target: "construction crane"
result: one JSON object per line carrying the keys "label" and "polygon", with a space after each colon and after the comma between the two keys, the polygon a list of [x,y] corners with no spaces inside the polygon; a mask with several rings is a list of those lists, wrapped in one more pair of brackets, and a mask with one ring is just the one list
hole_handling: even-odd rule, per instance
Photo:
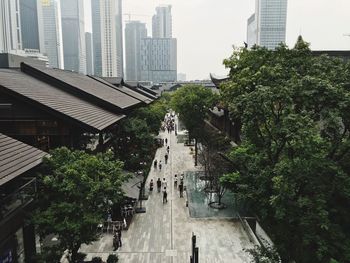
{"label": "construction crane", "polygon": [[125,16],[128,16],[128,20],[125,20],[129,22],[131,21],[131,16],[146,17],[150,17],[150,15],[142,14],[137,14],[127,13],[122,14]]}

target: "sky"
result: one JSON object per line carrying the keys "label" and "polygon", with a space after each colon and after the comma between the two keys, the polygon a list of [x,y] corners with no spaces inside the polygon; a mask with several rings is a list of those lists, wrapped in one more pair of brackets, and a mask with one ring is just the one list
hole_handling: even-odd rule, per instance
{"label": "sky", "polygon": [[[173,30],[173,37],[177,38],[177,44],[178,72],[185,73],[188,80],[203,79],[208,79],[211,72],[217,75],[225,75],[227,71],[221,62],[232,54],[233,46],[242,46],[246,40],[247,20],[255,9],[255,0],[123,0],[124,25],[129,18],[127,14],[131,14],[131,20],[137,20],[147,23],[148,35],[151,35],[151,22],[152,16],[155,12],[155,7],[161,4],[172,4]],[[350,50],[350,37],[343,36],[350,33],[350,0],[288,0],[288,6],[286,44],[292,47],[300,33],[306,41],[311,43],[312,50]],[[88,31],[91,31],[91,22],[87,21],[86,26]],[[87,13],[91,10],[87,9]]]}

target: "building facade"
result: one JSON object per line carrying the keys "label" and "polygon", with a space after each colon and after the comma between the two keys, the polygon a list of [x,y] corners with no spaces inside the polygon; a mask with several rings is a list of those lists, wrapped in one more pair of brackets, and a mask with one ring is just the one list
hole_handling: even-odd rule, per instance
{"label": "building facade", "polygon": [[22,49],[22,37],[20,20],[19,0],[0,0],[0,53],[12,52],[14,50]]}
{"label": "building facade", "polygon": [[285,43],[286,33],[287,7],[287,0],[256,0],[255,14],[248,19],[247,34],[247,41],[249,48],[255,44],[266,47],[269,49],[273,49],[281,43]]}
{"label": "building facade", "polygon": [[141,77],[142,81],[151,81],[155,83],[164,82],[169,82],[176,81],[177,77],[177,40],[173,38],[145,38],[141,40]]}
{"label": "building facade", "polygon": [[36,50],[41,53],[45,53],[44,46],[44,35],[42,9],[41,5],[41,1],[33,0],[20,0],[20,10],[22,41],[22,46],[23,50],[28,49]]}
{"label": "building facade", "polygon": [[82,73],[86,75],[86,46],[85,39],[84,16],[84,0],[61,0],[61,13],[63,52],[64,56],[64,69]]}
{"label": "building facade", "polygon": [[92,20],[93,47],[94,53],[94,72],[97,76],[108,77],[120,77],[123,75],[122,42],[122,31],[120,31],[122,27],[121,22],[121,0],[116,1],[110,0],[91,0]]}
{"label": "building facade", "polygon": [[86,54],[87,70],[87,74],[90,75],[94,75],[94,63],[93,50],[92,39],[92,35],[90,32],[86,32],[85,34],[86,46]]}
{"label": "building facade", "polygon": [[126,80],[133,81],[141,81],[141,40],[147,37],[147,31],[145,23],[142,23],[138,21],[129,21],[125,27],[125,46],[126,76]]}
{"label": "building facade", "polygon": [[156,8],[156,14],[153,16],[152,21],[152,37],[155,38],[172,38],[172,20],[171,9],[171,5],[161,5]]}
{"label": "building facade", "polygon": [[63,54],[62,35],[62,31],[60,11],[60,0],[41,0],[43,18],[44,38],[44,42],[45,54],[47,55],[49,62],[49,66],[51,67],[63,69],[64,65]]}

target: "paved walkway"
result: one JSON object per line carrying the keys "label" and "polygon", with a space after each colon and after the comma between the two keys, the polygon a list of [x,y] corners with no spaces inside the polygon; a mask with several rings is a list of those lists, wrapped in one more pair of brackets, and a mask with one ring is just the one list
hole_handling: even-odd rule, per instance
{"label": "paved walkway", "polygon": [[[242,249],[253,247],[239,222],[231,219],[198,219],[190,218],[185,198],[180,198],[178,190],[173,187],[173,177],[175,173],[179,174],[185,171],[192,171],[196,170],[189,147],[177,143],[174,133],[161,133],[162,138],[168,138],[168,145],[170,145],[169,163],[165,165],[164,157],[167,147],[158,148],[155,159],[162,160],[163,166],[161,171],[152,167],[147,182],[147,190],[151,178],[155,183],[154,191],[144,203],[147,210],[145,214],[136,214],[128,230],[123,232],[122,239],[123,245],[117,252],[121,263],[184,263],[189,262],[191,251],[191,240],[192,232],[196,233],[199,250],[199,259],[201,263],[249,263],[248,254]],[[82,246],[81,251],[85,253],[89,252],[88,258],[99,256],[105,260],[112,251],[112,235],[104,235],[100,240],[88,246]],[[162,193],[157,193],[156,180],[165,177],[168,185],[168,203],[162,204]]]}

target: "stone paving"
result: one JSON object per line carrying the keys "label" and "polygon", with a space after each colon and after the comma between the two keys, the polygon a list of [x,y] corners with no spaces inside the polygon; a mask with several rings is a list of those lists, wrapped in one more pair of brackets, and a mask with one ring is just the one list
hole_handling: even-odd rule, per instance
{"label": "stone paving", "polygon": [[[173,186],[173,177],[175,173],[179,174],[186,171],[196,171],[189,147],[185,147],[183,143],[177,143],[175,134],[161,133],[162,138],[168,138],[168,145],[170,145],[170,151],[168,164],[164,164],[165,147],[158,149],[155,157],[158,161],[162,159],[163,166],[161,171],[152,167],[146,183],[148,189],[150,179],[156,180],[165,177],[168,185],[168,203],[162,204],[162,194],[157,192],[156,185],[148,200],[144,202],[146,213],[142,214],[136,214],[128,230],[123,232],[122,236],[123,246],[117,252],[121,263],[184,263],[190,261],[192,232],[196,233],[199,250],[199,263],[246,263],[250,262],[248,254],[242,249],[251,248],[255,245],[250,242],[239,221],[232,219],[209,218],[205,219],[191,218],[186,203],[186,198],[179,198],[179,192]],[[97,255],[105,260],[113,251],[111,234],[104,234],[100,240],[88,246],[82,246],[81,252],[88,253],[88,260]]]}

